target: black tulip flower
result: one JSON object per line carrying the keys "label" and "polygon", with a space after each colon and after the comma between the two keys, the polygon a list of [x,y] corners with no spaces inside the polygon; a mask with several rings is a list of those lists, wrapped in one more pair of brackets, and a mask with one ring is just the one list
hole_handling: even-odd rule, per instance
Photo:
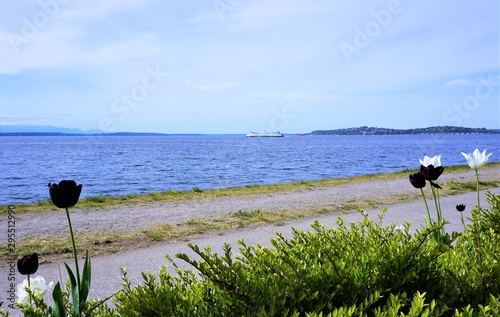
{"label": "black tulip flower", "polygon": [[32,255],[25,256],[22,258],[18,260],[17,265],[19,273],[23,275],[29,275],[33,274],[37,271],[39,263],[38,262],[38,255],[37,253],[33,253]]}
{"label": "black tulip flower", "polygon": [[426,180],[431,181],[437,180],[444,170],[444,167],[440,166],[434,167],[433,165],[429,165],[427,166],[421,165],[420,167],[420,171],[423,175]]}
{"label": "black tulip flower", "polygon": [[466,206],[462,204],[460,204],[456,206],[456,210],[460,212],[463,212],[464,211]]}
{"label": "black tulip flower", "polygon": [[416,188],[422,188],[426,186],[426,181],[422,173],[420,171],[409,176],[410,183]]}
{"label": "black tulip flower", "polygon": [[75,181],[71,180],[63,180],[56,184],[48,183],[50,197],[54,205],[60,208],[67,208],[72,207],[78,202],[80,194],[82,189],[82,185],[77,185]]}

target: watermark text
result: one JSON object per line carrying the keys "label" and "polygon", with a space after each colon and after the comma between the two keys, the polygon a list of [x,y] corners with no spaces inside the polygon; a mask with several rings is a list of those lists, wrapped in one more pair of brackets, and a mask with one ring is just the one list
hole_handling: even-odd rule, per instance
{"label": "watermark text", "polygon": [[7,279],[6,283],[8,287],[7,294],[8,307],[12,309],[15,308],[14,304],[16,300],[16,260],[15,256],[16,248],[16,213],[14,205],[8,205],[7,224],[7,242],[8,252],[10,256],[8,262],[7,260],[7,265],[9,269],[6,279]]}
{"label": "watermark text", "polygon": [[13,49],[16,53],[20,51],[20,46],[27,43],[38,35],[38,33],[48,25],[51,19],[59,14],[61,6],[67,4],[70,0],[39,0],[38,3],[40,10],[36,11],[30,19],[26,17],[22,18],[22,25],[20,33],[11,32],[7,34],[8,39]]}
{"label": "watermark text", "polygon": [[139,107],[141,103],[145,101],[151,92],[159,87],[167,76],[168,74],[162,71],[158,64],[154,69],[148,65],[145,69],[146,73],[140,82],[140,83],[131,88],[129,92],[121,95],[120,97],[115,99],[111,102],[110,109],[113,114],[113,116],[101,119],[99,126],[100,129],[105,132],[111,132],[115,130],[113,120],[116,116],[121,120],[125,120],[130,114],[132,109],[135,109]]}

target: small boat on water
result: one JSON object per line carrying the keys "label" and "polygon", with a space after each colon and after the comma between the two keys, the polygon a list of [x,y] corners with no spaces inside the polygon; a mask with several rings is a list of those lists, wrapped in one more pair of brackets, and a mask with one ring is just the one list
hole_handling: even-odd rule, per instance
{"label": "small boat on water", "polygon": [[284,135],[278,131],[276,132],[271,132],[264,130],[260,132],[250,132],[245,135],[248,137],[283,137]]}

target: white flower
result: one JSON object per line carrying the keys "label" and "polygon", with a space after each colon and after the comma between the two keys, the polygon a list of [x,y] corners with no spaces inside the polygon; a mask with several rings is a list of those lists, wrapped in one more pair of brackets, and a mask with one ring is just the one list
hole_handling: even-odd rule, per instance
{"label": "white flower", "polygon": [[[39,275],[34,278],[30,278],[30,288],[33,295],[38,297],[42,297],[52,288],[53,282],[51,281],[47,286],[45,279]],[[26,290],[28,287],[28,280],[24,279],[22,283],[18,284],[17,289],[17,302],[23,304],[30,304],[29,296]]]}
{"label": "white flower", "polygon": [[469,166],[473,169],[478,169],[483,166],[487,163],[488,159],[492,154],[493,153],[490,153],[486,155],[486,150],[482,151],[484,152],[479,152],[479,150],[475,149],[473,153],[465,154],[467,153],[461,152],[461,153],[465,158],[466,159]]}
{"label": "white flower", "polygon": [[426,167],[430,165],[432,165],[435,167],[441,166],[441,155],[438,155],[431,158],[426,155],[423,160],[421,160],[419,159],[420,164]]}

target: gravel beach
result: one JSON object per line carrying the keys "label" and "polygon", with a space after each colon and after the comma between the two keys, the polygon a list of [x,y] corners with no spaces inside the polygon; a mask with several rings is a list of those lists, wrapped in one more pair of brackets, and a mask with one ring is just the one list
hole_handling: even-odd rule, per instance
{"label": "gravel beach", "polygon": [[[258,210],[265,211],[296,210],[321,210],[325,213],[340,213],[339,208],[343,206],[343,213],[348,205],[356,206],[366,204],[370,207],[375,208],[392,201],[399,200],[403,197],[411,200],[420,198],[420,191],[414,188],[406,178],[386,180],[376,180],[348,183],[339,186],[323,187],[317,187],[305,190],[280,192],[269,194],[256,194],[232,197],[223,197],[215,199],[196,199],[166,202],[158,202],[141,204],[119,205],[97,208],[79,209],[78,205],[71,209],[71,218],[76,234],[95,232],[120,233],[131,233],[146,230],[154,226],[184,223],[193,218],[222,217],[229,213]],[[64,235],[68,233],[67,222],[64,212],[58,211],[22,213],[16,215],[16,230],[19,240],[29,236]],[[460,182],[475,182],[474,170],[458,173],[444,173],[439,180],[440,184],[451,181]],[[480,181],[498,181],[500,177],[500,168],[480,169]],[[5,215],[0,218],[2,222],[6,221]]]}

